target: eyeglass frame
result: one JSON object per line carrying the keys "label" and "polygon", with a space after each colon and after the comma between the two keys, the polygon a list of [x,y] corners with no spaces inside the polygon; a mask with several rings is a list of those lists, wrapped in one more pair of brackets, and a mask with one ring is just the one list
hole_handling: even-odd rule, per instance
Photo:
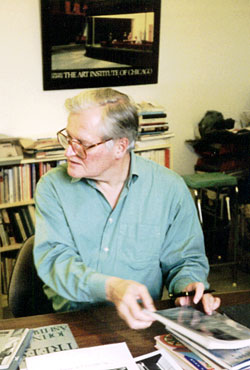
{"label": "eyeglass frame", "polygon": [[[62,128],[64,129],[59,130],[56,135],[57,135],[57,139],[60,144],[65,149],[67,149],[67,147],[64,147],[60,141],[59,137],[62,136],[67,140],[68,144],[68,146],[70,145],[78,157],[83,158],[81,159],[86,159],[87,155],[87,150],[88,150],[95,147],[114,139],[110,138],[105,140],[91,145],[87,147],[82,144],[80,140],[72,138],[67,134],[67,137],[66,135],[62,133],[67,128]],[[84,156],[79,155],[78,151],[76,149],[75,151],[74,145],[72,145],[72,143],[74,144],[75,143],[79,145],[82,148]]]}

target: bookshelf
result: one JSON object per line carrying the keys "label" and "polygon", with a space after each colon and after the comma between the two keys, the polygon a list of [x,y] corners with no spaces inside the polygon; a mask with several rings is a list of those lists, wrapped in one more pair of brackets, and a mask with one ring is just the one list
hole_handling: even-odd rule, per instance
{"label": "bookshelf", "polygon": [[21,247],[25,239],[34,233],[35,222],[34,217],[35,206],[33,197],[36,185],[41,176],[49,170],[66,159],[63,155],[60,157],[56,156],[54,157],[37,159],[32,157],[20,159],[10,162],[1,158],[0,163],[0,316],[2,312],[2,303],[7,293],[9,281],[18,251]]}

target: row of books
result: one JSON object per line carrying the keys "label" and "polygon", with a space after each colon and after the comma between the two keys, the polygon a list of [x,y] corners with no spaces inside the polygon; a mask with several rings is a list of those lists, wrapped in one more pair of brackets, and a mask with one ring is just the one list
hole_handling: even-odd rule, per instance
{"label": "row of books", "polygon": [[25,164],[15,165],[11,167],[0,167],[0,204],[5,203],[11,203],[23,201],[27,201],[32,199],[34,195],[36,185],[41,176],[53,167],[57,166],[62,161],[54,161],[50,162],[44,162]]}
{"label": "row of books", "polygon": [[167,120],[167,115],[166,111],[164,107],[157,104],[146,102],[142,102],[137,105],[138,112],[139,118],[139,140],[143,140],[154,137],[158,135],[166,133],[170,129]]}
{"label": "row of books", "polygon": [[137,156],[138,155],[156,162],[157,163],[163,166],[170,168],[170,149],[168,148],[164,149],[160,149],[148,150],[137,152]]}
{"label": "row of books", "polygon": [[0,248],[5,246],[12,245],[17,243],[21,243],[25,240],[30,236],[34,234],[35,226],[35,206],[33,204],[25,206],[19,207],[5,208],[0,210]]}

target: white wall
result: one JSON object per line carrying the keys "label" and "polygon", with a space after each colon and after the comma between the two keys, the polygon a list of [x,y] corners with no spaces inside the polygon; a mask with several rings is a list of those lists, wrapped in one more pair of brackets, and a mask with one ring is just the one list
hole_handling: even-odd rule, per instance
{"label": "white wall", "polygon": [[[137,101],[146,99],[156,101],[166,106],[171,129],[176,134],[173,140],[174,154],[174,169],[181,174],[192,172],[196,157],[185,143],[186,139],[193,138],[194,128],[208,109],[221,111],[225,118],[232,118],[238,121],[240,113],[245,109],[250,109],[250,0],[162,0],[159,83],[152,85],[120,87],[120,90],[132,96]],[[7,134],[13,136],[39,137],[54,136],[56,131],[65,126],[66,116],[64,101],[67,97],[75,95],[80,90],[43,91],[42,84],[41,40],[39,0],[12,0],[10,1],[0,1],[0,53],[0,134]]]}

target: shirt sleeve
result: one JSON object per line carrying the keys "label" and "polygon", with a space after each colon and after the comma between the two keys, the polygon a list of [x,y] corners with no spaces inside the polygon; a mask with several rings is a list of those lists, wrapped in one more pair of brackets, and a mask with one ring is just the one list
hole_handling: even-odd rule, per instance
{"label": "shirt sleeve", "polygon": [[72,234],[69,227],[62,207],[61,207],[55,184],[45,175],[40,180],[37,186],[35,195],[36,211],[36,225],[34,255],[34,260],[39,276],[50,290],[51,296],[58,295],[69,301],[78,302],[96,302],[106,300],[105,287],[106,280],[108,276],[95,271],[86,266],[79,253]]}
{"label": "shirt sleeve", "polygon": [[172,198],[172,202],[169,212],[169,221],[161,254],[161,261],[163,276],[165,283],[169,293],[177,293],[183,290],[190,282],[202,282],[207,289],[209,286],[207,279],[209,270],[209,266],[205,251],[203,232],[199,221],[197,211],[193,200],[189,190],[181,179],[175,186],[175,194]]}

